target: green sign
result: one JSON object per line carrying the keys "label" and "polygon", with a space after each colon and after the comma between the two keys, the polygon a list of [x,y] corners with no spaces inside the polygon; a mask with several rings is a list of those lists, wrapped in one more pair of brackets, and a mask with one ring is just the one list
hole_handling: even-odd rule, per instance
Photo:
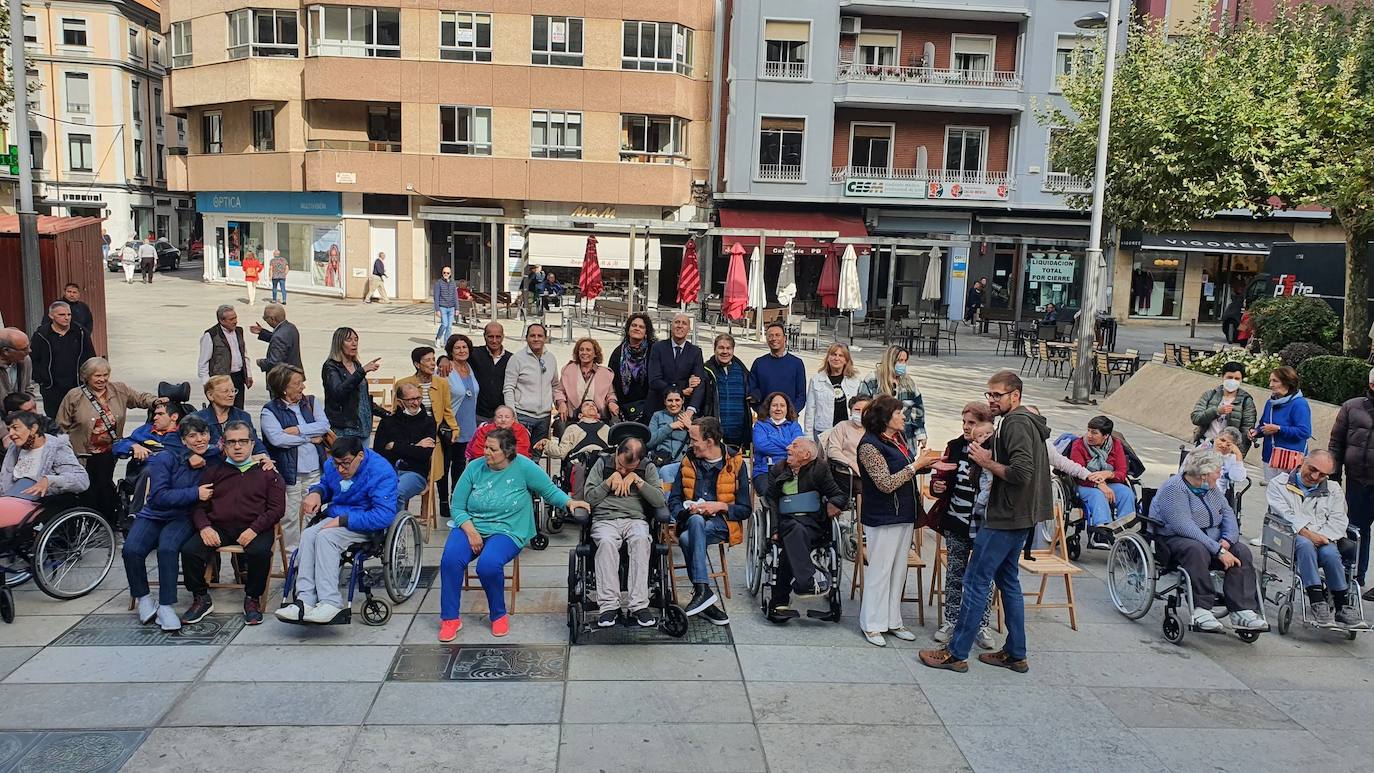
{"label": "green sign", "polygon": [[17,145],[8,145],[8,153],[4,154],[0,154],[0,166],[8,166],[9,174],[17,176],[19,173],[19,150]]}

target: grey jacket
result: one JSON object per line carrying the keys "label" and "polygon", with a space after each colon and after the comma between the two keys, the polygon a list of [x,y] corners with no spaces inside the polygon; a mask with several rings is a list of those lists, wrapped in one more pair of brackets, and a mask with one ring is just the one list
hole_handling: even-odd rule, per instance
{"label": "grey jacket", "polygon": [[17,378],[12,384],[8,365],[0,364],[0,397],[16,392],[23,392],[38,397],[38,387],[32,378],[32,361],[30,357],[26,357],[16,365]]}
{"label": "grey jacket", "polygon": [[1046,420],[1021,406],[1003,417],[997,430],[992,450],[994,460],[1006,466],[1005,477],[994,477],[989,495],[984,528],[1004,530],[1028,529],[1053,517],[1053,504],[1051,471],[1046,443],[1050,433]]}
{"label": "grey jacket", "polygon": [[[89,477],[85,469],[79,462],[67,437],[63,435],[45,435],[45,443],[42,449],[39,476],[49,478],[48,495],[84,492],[89,486]],[[13,472],[19,458],[20,448],[13,446],[5,453],[3,465],[0,469],[0,495],[15,495],[19,492],[11,491],[15,483]]]}
{"label": "grey jacket", "polygon": [[[1232,411],[1227,417],[1227,426],[1237,429],[1241,436],[1240,448],[1243,456],[1247,453],[1253,442],[1247,435],[1248,430],[1256,426],[1257,420],[1257,410],[1254,400],[1244,388],[1239,388]],[[1223,388],[1219,386],[1205,392],[1197,401],[1191,413],[1191,421],[1195,426],[1194,443],[1202,440],[1209,427],[1219,416],[1219,410],[1224,394]]]}
{"label": "grey jacket", "polygon": [[614,473],[614,462],[606,455],[601,460],[593,464],[588,472],[585,485],[585,499],[592,508],[592,521],[628,518],[642,519],[645,515],[644,505],[654,508],[665,507],[666,501],[656,466],[646,460],[640,473],[643,483],[629,492],[626,496],[616,496],[605,481],[608,473]]}
{"label": "grey jacket", "polygon": [[503,390],[504,404],[521,414],[540,417],[549,415],[554,404],[555,384],[559,377],[556,359],[547,348],[539,358],[526,348],[510,356],[506,369]]}
{"label": "grey jacket", "polygon": [[276,365],[284,363],[303,369],[299,329],[288,320],[283,320],[273,331],[263,330],[258,336],[259,340],[269,343],[265,357],[258,360],[258,365],[263,372],[268,372]]}

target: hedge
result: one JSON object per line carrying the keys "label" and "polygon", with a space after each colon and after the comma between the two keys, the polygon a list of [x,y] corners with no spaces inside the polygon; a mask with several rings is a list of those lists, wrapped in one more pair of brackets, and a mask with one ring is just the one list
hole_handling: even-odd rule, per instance
{"label": "hedge", "polygon": [[1318,356],[1306,360],[1297,368],[1303,393],[1308,398],[1338,405],[1349,399],[1367,394],[1370,364],[1363,359],[1335,356]]}

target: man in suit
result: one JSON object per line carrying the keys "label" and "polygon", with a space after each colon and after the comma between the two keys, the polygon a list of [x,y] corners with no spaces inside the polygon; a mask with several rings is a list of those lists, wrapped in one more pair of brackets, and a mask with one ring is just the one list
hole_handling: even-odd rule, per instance
{"label": "man in suit", "polygon": [[646,416],[664,408],[664,394],[671,388],[681,390],[691,412],[695,412],[693,397],[703,375],[703,356],[699,347],[687,340],[691,330],[691,317],[686,314],[676,314],[671,325],[671,337],[667,340],[655,342],[649,354],[648,363],[649,393],[647,397]]}
{"label": "man in suit", "polygon": [[303,370],[300,346],[300,336],[298,328],[287,320],[284,305],[277,303],[270,303],[264,307],[263,319],[271,329],[266,329],[255,323],[249,328],[260,340],[269,344],[265,357],[256,362],[265,374],[278,364],[289,364]]}

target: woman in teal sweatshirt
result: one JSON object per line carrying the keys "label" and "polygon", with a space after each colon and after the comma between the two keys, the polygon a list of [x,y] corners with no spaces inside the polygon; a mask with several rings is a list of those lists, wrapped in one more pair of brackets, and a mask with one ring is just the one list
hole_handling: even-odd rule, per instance
{"label": "woman in teal sweatshirt", "polygon": [[476,558],[476,571],[487,599],[494,636],[505,636],[510,628],[504,594],[505,566],[512,561],[536,533],[532,496],[537,496],[556,508],[589,508],[585,502],[574,500],[558,488],[535,462],[517,453],[515,437],[511,430],[497,429],[487,435],[482,458],[468,464],[452,494],[450,532],[440,563],[441,587],[441,621],[439,637],[440,642],[453,641],[461,627],[461,594],[466,567]]}

